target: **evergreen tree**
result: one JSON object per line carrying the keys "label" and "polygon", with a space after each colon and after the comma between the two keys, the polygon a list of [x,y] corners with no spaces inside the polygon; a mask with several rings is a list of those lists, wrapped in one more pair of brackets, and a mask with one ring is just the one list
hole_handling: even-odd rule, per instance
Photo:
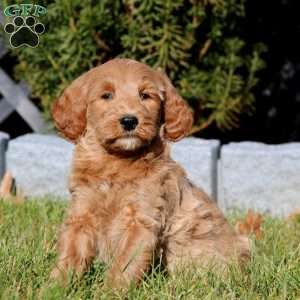
{"label": "evergreen tree", "polygon": [[[190,104],[195,112],[194,133],[214,123],[221,129],[230,129],[237,126],[240,114],[253,112],[254,106],[253,88],[257,83],[256,73],[264,66],[260,57],[264,47],[258,44],[251,49],[243,38],[242,20],[245,14],[245,0],[76,0],[45,0],[38,3],[47,7],[47,14],[39,19],[46,25],[46,31],[40,39],[40,45],[36,48],[23,47],[10,51],[17,57],[16,76],[25,79],[31,87],[34,96],[40,98],[45,115],[49,118],[51,104],[55,99],[70,82],[85,71],[116,56],[133,58],[166,71],[183,96]],[[5,0],[4,6],[14,3]]]}

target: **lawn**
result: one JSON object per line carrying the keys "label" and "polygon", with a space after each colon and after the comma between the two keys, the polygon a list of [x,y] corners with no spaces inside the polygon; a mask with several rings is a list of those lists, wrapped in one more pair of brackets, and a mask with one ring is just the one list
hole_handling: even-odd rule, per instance
{"label": "lawn", "polygon": [[[207,270],[195,270],[173,277],[156,270],[151,271],[139,287],[132,287],[128,293],[128,299],[271,299],[299,299],[300,295],[300,222],[295,221],[291,222],[268,217],[264,217],[263,231],[264,235],[262,239],[253,243],[253,258],[243,271],[233,266],[227,274],[215,274]],[[55,245],[57,229],[63,217],[66,207],[65,203],[46,200],[36,201],[32,200],[22,204],[16,204],[0,201],[0,299],[113,299],[111,292],[104,290],[102,286],[104,267],[101,263],[96,261],[90,270],[81,280],[75,279],[70,281],[65,288],[48,280],[49,273],[56,256]],[[231,217],[233,223],[237,217]]]}

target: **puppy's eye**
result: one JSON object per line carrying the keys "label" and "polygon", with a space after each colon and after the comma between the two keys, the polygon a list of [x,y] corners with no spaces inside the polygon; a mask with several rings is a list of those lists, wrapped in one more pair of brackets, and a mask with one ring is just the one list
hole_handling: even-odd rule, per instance
{"label": "puppy's eye", "polygon": [[140,96],[141,100],[146,100],[151,98],[150,95],[150,94],[144,92],[140,92]]}
{"label": "puppy's eye", "polygon": [[151,98],[149,94],[144,92],[140,92],[140,96],[141,100],[146,100],[150,98]]}
{"label": "puppy's eye", "polygon": [[107,100],[111,100],[113,98],[113,94],[109,92],[107,92],[103,94],[102,93],[101,98]]}
{"label": "puppy's eye", "polygon": [[150,97],[150,95],[146,93],[140,93],[140,98],[143,100],[149,99]]}

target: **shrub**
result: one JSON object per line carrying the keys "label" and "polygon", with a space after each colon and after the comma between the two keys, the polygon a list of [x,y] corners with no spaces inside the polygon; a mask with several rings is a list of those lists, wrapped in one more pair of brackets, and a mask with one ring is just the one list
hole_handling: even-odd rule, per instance
{"label": "shrub", "polygon": [[[221,129],[230,129],[237,126],[240,114],[253,112],[254,100],[252,89],[257,83],[257,71],[262,68],[263,62],[260,57],[264,47],[260,45],[248,46],[243,38],[242,21],[245,15],[245,0],[100,0],[60,0],[51,1],[45,0],[38,3],[47,7],[48,13],[40,19],[47,27],[37,48],[22,47],[11,51],[18,58],[15,70],[17,77],[25,79],[32,88],[33,95],[40,98],[46,117],[50,117],[50,106],[54,100],[70,82],[86,70],[116,56],[133,58],[163,69],[167,72],[179,90],[195,111],[195,125],[193,131],[198,131],[214,123]],[[5,0],[4,6],[13,3]]]}

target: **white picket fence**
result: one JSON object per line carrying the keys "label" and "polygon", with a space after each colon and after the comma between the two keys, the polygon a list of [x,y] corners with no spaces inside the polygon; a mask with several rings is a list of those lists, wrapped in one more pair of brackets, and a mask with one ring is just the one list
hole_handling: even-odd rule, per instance
{"label": "white picket fence", "polygon": [[[46,128],[46,125],[38,108],[32,103],[28,97],[28,90],[24,84],[25,83],[15,83],[1,67],[0,69],[0,124],[9,116],[15,111],[17,112],[32,129],[35,132],[44,132]],[[5,47],[2,40],[0,40],[0,54],[5,55]]]}

